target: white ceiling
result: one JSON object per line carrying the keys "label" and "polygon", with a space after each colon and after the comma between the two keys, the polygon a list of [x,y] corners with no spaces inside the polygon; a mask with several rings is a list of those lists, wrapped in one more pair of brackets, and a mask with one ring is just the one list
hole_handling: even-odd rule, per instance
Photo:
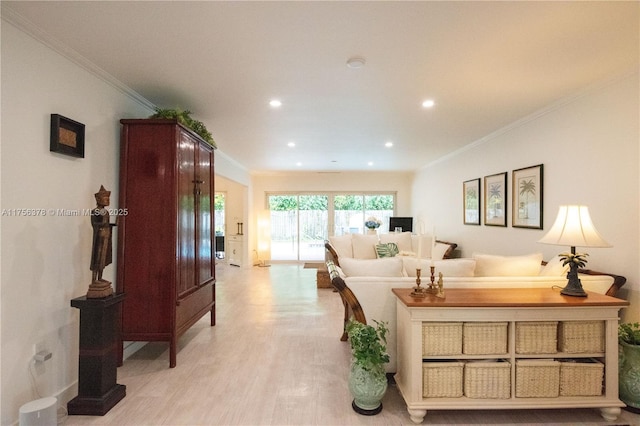
{"label": "white ceiling", "polygon": [[[567,97],[639,68],[639,2],[338,2],[159,2],[2,1],[3,14],[26,27],[39,27],[39,36],[90,62],[159,107],[186,108],[211,131],[221,151],[253,172],[301,170],[326,171],[365,170],[412,171]],[[354,55],[367,59],[364,68],[348,69],[345,61]],[[433,109],[422,109],[421,102],[429,97],[437,102]],[[273,98],[281,99],[283,106],[274,111],[267,102]],[[383,146],[388,140],[395,144],[391,149]],[[295,141],[294,149],[286,144]]]}

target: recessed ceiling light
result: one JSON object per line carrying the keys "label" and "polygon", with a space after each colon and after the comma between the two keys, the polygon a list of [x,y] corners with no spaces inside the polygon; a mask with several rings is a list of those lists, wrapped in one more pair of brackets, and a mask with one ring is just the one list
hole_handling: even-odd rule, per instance
{"label": "recessed ceiling light", "polygon": [[389,141],[388,140],[385,144],[385,147],[389,148],[393,146],[393,142]]}
{"label": "recessed ceiling light", "polygon": [[282,104],[282,102],[281,101],[277,99],[274,99],[269,102],[269,104],[270,106],[276,108],[281,106]]}
{"label": "recessed ceiling light", "polygon": [[425,108],[430,108],[434,106],[435,105],[435,101],[431,99],[429,99],[422,102],[422,107]]}
{"label": "recessed ceiling light", "polygon": [[366,61],[364,58],[360,57],[352,57],[347,60],[347,66],[354,69],[361,68],[365,65]]}
{"label": "recessed ceiling light", "polygon": [[298,166],[302,166],[302,163],[301,162],[297,162],[296,165],[296,166],[300,167]]}
{"label": "recessed ceiling light", "polygon": [[296,143],[295,145],[295,142],[292,141],[287,144],[289,148],[290,147],[295,147]]}
{"label": "recessed ceiling light", "polygon": [[374,163],[371,161],[369,161],[368,164],[368,166],[373,166]]}

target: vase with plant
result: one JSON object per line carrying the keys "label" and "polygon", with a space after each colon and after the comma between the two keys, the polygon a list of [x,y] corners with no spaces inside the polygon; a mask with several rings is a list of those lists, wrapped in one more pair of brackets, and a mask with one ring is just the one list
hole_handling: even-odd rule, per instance
{"label": "vase with plant", "polygon": [[386,350],[386,336],[388,332],[387,322],[374,321],[377,327],[363,324],[351,318],[347,323],[346,330],[352,350],[352,358],[349,379],[349,388],[353,397],[352,408],[361,415],[376,415],[383,409],[381,401],[387,389],[388,385],[384,365],[389,362],[389,356]]}
{"label": "vase with plant", "polygon": [[629,411],[640,412],[640,324],[636,322],[634,323],[621,323],[618,328],[618,339],[621,350],[619,353],[619,397],[628,407]]}
{"label": "vase with plant", "polygon": [[364,224],[370,234],[376,234],[377,232],[377,228],[379,228],[382,222],[378,219],[375,217],[371,216],[366,220]]}

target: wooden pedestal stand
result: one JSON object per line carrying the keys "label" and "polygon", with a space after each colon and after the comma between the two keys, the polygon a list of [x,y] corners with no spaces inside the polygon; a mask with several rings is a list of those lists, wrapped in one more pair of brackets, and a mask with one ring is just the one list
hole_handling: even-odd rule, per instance
{"label": "wooden pedestal stand", "polygon": [[126,395],[126,387],[116,383],[117,375],[118,349],[118,326],[120,305],[125,296],[123,292],[102,298],[92,298],[88,299],[84,296],[71,300],[71,306],[80,309],[79,375],[78,386],[78,396],[69,401],[67,406],[69,415],[104,415]]}

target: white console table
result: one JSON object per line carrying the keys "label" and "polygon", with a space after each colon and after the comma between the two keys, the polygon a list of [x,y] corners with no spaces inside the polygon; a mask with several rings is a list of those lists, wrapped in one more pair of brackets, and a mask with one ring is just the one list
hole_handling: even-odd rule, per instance
{"label": "white console table", "polygon": [[[410,297],[411,289],[392,289],[397,298],[397,371],[395,378],[398,388],[406,403],[411,419],[414,423],[421,423],[429,409],[522,409],[548,408],[599,408],[604,420],[615,421],[625,404],[618,399],[618,351],[617,334],[619,310],[628,305],[627,301],[591,292],[586,298],[560,295],[559,290],[539,288],[515,289],[445,289],[445,299],[432,295],[422,298]],[[516,397],[516,361],[526,359],[560,359],[564,358],[595,358],[604,364],[604,390],[600,396]],[[475,399],[464,396],[456,397],[423,397],[423,362],[453,360],[503,359],[511,363],[510,397],[502,399]],[[516,325],[520,322],[561,321],[586,321],[604,321],[605,352],[583,353],[556,353],[522,354],[516,352]],[[507,322],[507,349],[505,354],[495,355],[423,355],[423,324],[437,322]]]}

